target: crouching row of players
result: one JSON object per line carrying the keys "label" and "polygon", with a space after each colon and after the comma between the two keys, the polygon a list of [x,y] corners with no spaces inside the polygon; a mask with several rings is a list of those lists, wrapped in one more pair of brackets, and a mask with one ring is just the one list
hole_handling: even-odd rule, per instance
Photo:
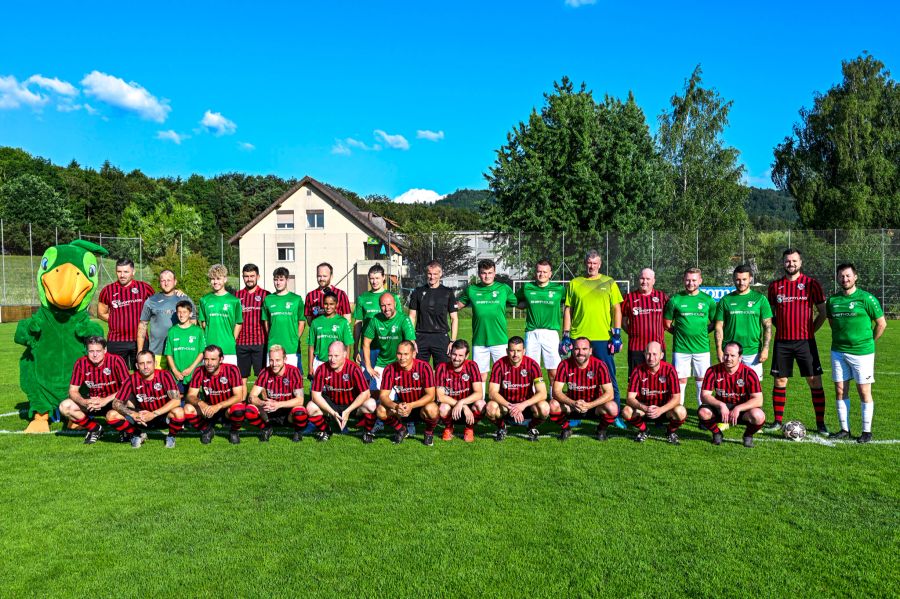
{"label": "crouching row of players", "polygon": [[[355,415],[364,443],[372,443],[377,419],[395,431],[392,440],[398,444],[408,436],[407,421],[424,422],[424,445],[433,445],[436,426],[443,422],[443,440],[453,440],[455,422],[464,425],[464,441],[474,442],[474,428],[485,415],[496,427],[495,441],[506,439],[508,422],[527,423],[527,439],[538,441],[540,425],[548,419],[561,427],[559,439],[564,441],[572,435],[570,420],[596,419],[596,439],[605,442],[609,425],[620,415],[608,370],[602,361],[593,356],[588,338],[575,339],[571,356],[559,365],[550,400],[539,365],[524,354],[524,342],[520,336],[509,339],[507,356],[496,362],[491,370],[486,402],[478,365],[468,359],[469,345],[462,339],[452,344],[449,361],[434,370],[425,362],[415,359],[415,346],[406,340],[398,345],[396,360],[381,371],[377,402],[359,366],[347,358],[346,346],[337,340],[328,347],[328,360],[315,371],[311,388],[311,401],[304,406],[303,378],[298,368],[286,363],[283,347],[271,346],[268,367],[260,374],[248,396],[237,367],[223,362],[221,348],[212,344],[203,351],[203,364],[195,369],[187,383],[177,382],[170,372],[156,368],[155,356],[147,350],[138,355],[136,372],[129,374],[121,357],[107,353],[105,339],[98,337],[87,340],[87,355],[77,361],[70,384],[70,396],[59,408],[73,426],[86,429],[85,444],[96,443],[104,429],[94,418],[105,414],[107,425],[120,432],[121,438],[138,448],[146,437],[145,428],[166,428],[166,447],[174,447],[176,436],[188,425],[199,431],[202,444],[210,444],[220,423],[228,428],[230,443],[240,443],[239,431],[245,424],[258,428],[260,441],[269,441],[275,426],[292,426],[294,442],[301,441],[304,430],[312,423],[319,441],[330,439],[330,419],[342,431]],[[742,346],[734,341],[723,348],[723,362],[707,370],[702,389],[703,404],[697,413],[702,427],[711,432],[713,445],[723,442],[719,423],[745,424],[744,445],[753,446],[753,436],[765,423],[759,379],[754,371],[741,362]],[[679,444],[678,430],[687,418],[674,366],[664,361],[660,345],[652,341],[645,350],[646,362],[633,371],[621,416],[637,430],[635,441],[647,440],[649,422],[666,423],[668,443]]]}

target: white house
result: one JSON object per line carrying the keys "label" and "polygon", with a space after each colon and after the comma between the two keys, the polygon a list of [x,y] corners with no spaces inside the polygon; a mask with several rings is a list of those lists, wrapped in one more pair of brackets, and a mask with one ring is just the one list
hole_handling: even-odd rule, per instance
{"label": "white house", "polygon": [[395,285],[400,284],[403,266],[401,250],[391,229],[393,223],[373,213],[362,211],[337,191],[325,184],[307,176],[286,192],[230,239],[229,244],[238,245],[241,265],[252,263],[260,268],[262,287],[271,288],[272,270],[281,266],[288,268],[291,274],[290,289],[302,295],[317,287],[315,266],[328,261],[334,268],[332,283],[347,292],[352,301],[367,288],[367,270],[376,262],[381,264]]}

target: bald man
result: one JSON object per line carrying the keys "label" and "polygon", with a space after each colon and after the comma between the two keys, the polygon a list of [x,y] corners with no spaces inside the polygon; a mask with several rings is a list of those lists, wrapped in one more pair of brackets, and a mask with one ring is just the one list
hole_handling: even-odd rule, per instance
{"label": "bald man", "polygon": [[648,343],[652,341],[659,342],[663,360],[665,355],[665,345],[663,315],[664,307],[670,298],[663,292],[655,289],[655,272],[649,268],[645,268],[640,273],[638,290],[628,293],[623,300],[622,308],[623,326],[628,335],[628,361],[629,377],[638,365],[645,363],[645,351]]}

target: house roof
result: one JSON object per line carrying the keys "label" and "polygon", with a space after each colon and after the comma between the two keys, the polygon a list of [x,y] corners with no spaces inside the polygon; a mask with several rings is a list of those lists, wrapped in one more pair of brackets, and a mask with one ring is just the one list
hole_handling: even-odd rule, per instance
{"label": "house roof", "polygon": [[[354,204],[341,194],[329,186],[306,175],[303,179],[289,189],[233,236],[229,240],[229,244],[235,244],[264,218],[273,211],[280,207],[286,200],[304,186],[308,186],[314,188],[340,209],[352,220],[358,224],[363,231],[385,242],[389,241],[389,231],[383,224],[385,220],[371,212],[360,211]],[[397,241],[396,236],[390,241]],[[396,248],[396,244],[391,244]]]}

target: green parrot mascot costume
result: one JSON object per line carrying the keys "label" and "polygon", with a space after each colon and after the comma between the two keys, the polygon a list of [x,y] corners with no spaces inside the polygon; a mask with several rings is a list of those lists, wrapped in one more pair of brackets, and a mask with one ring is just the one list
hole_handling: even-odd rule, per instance
{"label": "green parrot mascot costume", "polygon": [[102,327],[91,321],[88,307],[99,283],[97,255],[108,256],[108,251],[100,245],[82,240],[76,240],[68,244],[58,245],[48,248],[41,259],[36,281],[41,305],[33,316],[18,323],[14,340],[26,348],[20,360],[20,385],[29,400],[28,417],[31,421],[24,433],[48,433],[50,417],[58,408],[60,402],[68,396],[69,382],[75,361],[85,354],[84,341],[86,337],[103,334]]}

